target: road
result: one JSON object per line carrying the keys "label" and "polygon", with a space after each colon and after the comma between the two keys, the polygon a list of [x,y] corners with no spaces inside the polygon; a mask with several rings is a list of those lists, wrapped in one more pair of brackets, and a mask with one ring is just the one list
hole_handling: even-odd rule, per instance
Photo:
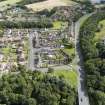
{"label": "road", "polygon": [[83,59],[80,48],[79,41],[79,35],[80,27],[86,19],[90,16],[91,16],[91,14],[87,14],[89,15],[86,15],[79,19],[75,24],[74,32],[75,36],[75,55],[76,53],[75,60],[74,61],[76,65],[76,69],[78,73],[79,77],[78,75],[78,93],[79,105],[89,105],[89,100],[87,92],[87,88],[85,82],[86,84],[85,80],[85,76],[86,76],[83,64]]}
{"label": "road", "polygon": [[28,62],[29,69],[34,70],[35,69],[34,64],[34,51],[32,41],[34,34],[30,33],[32,34],[29,34],[29,42],[30,50]]}
{"label": "road", "polygon": [[[80,49],[79,44],[79,33],[81,24],[90,16],[91,16],[91,14],[87,14],[89,15],[86,15],[79,19],[75,24],[74,32],[75,36],[75,46],[76,44],[75,48],[75,52],[76,54],[74,62],[76,65],[76,69],[78,73],[79,77],[78,75],[78,93],[79,105],[89,105],[89,101],[87,92],[86,88],[85,79],[85,71],[83,65],[83,60]],[[29,38],[30,42],[29,40],[30,44],[30,52],[29,61],[30,59],[29,64],[29,66],[31,70],[35,70],[34,63],[34,54],[37,50],[37,52],[41,50],[42,48],[37,49],[35,48],[33,48],[32,40],[34,35],[34,32],[33,34],[31,33]],[[38,42],[38,37],[36,38],[37,40]],[[46,49],[47,48],[44,48],[42,49]],[[43,68],[42,71],[44,71]],[[47,50],[48,49],[49,49],[48,47]]]}
{"label": "road", "polygon": [[[33,48],[33,42],[32,41],[35,36],[36,38],[36,46],[39,46],[39,38],[37,32],[30,32],[29,37],[29,43],[30,49],[28,61],[28,68],[33,71],[35,70],[39,70],[43,72],[47,72],[49,70],[45,68],[39,68],[35,67],[34,62],[35,57],[35,53],[38,53],[41,51],[44,50],[50,50],[50,47],[43,47],[39,48],[41,47],[37,48]],[[39,62],[40,65],[41,63],[40,55],[38,54]],[[53,49],[52,48],[52,50],[53,50]]]}

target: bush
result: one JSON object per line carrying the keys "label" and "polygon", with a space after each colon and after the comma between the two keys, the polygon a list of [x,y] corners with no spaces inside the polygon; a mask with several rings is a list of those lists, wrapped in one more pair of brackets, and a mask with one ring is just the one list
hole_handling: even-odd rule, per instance
{"label": "bush", "polygon": [[75,90],[76,89],[71,88],[66,82],[64,78],[61,81],[59,77],[53,77],[48,74],[43,74],[39,72],[30,72],[32,71],[27,72],[24,70],[21,71],[23,72],[16,74],[12,74],[4,75],[0,80],[0,104],[13,105],[76,105],[76,100],[77,96]]}

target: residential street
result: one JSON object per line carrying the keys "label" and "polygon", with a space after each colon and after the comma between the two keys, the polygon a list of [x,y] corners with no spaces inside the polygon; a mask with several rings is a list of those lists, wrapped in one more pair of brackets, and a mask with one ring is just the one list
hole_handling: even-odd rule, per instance
{"label": "residential street", "polygon": [[78,73],[79,77],[78,75],[78,93],[79,105],[89,105],[89,101],[87,91],[86,87],[87,89],[85,82],[85,75],[86,77],[85,71],[83,65],[83,60],[80,49],[79,40],[79,35],[80,27],[82,23],[80,22],[82,22],[90,16],[91,16],[91,14],[87,14],[89,15],[86,15],[79,19],[80,20],[76,22],[75,25],[75,32],[74,30],[75,36],[75,46],[76,44],[75,48],[75,52],[76,56],[74,61],[76,65],[76,69]]}
{"label": "residential street", "polygon": [[[89,101],[86,87],[85,80],[85,71],[83,65],[83,60],[80,49],[79,42],[79,35],[80,27],[83,21],[84,22],[90,15],[91,17],[91,14],[87,14],[89,15],[86,15],[79,19],[75,24],[74,32],[75,36],[75,46],[76,44],[75,48],[75,52],[76,56],[73,62],[76,66],[76,68],[75,68],[77,71],[79,76],[78,77],[78,93],[79,105],[89,105]],[[37,52],[41,50],[42,49],[49,49],[49,47],[41,48],[38,49],[34,48],[33,47],[32,41],[34,34],[30,34],[29,43],[30,41],[30,47],[29,66],[31,70],[35,70],[34,63],[34,54],[37,50]],[[39,41],[38,40],[38,36],[36,36],[37,41],[37,45]],[[40,71],[44,71],[43,69]]]}

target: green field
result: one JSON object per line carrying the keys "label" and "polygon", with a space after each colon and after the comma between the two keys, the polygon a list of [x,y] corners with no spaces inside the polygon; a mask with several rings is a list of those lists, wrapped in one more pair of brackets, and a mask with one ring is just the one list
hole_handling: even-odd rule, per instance
{"label": "green field", "polygon": [[7,56],[10,54],[11,48],[7,47],[6,48],[2,48],[2,50],[1,50],[4,55]]}
{"label": "green field", "polygon": [[95,35],[94,41],[97,42],[97,41],[102,39],[105,38],[105,20],[101,21],[98,23],[103,25],[101,26],[103,26],[100,32],[96,32],[96,37]]}
{"label": "green field", "polygon": [[55,70],[52,74],[52,76],[61,77],[61,76],[64,77],[67,82],[68,83],[72,86],[70,87],[75,87],[76,89],[77,85],[77,76],[78,76],[76,72],[72,70],[71,71],[63,70]]}
{"label": "green field", "polygon": [[8,8],[8,7],[13,5],[21,1],[22,0],[6,0],[1,2],[0,3],[0,10],[4,10]]}
{"label": "green field", "polygon": [[13,49],[9,46],[5,47],[7,48],[2,48],[1,50],[5,57],[4,61],[6,61],[8,57],[11,57],[16,63],[17,60],[16,49]]}
{"label": "green field", "polygon": [[62,50],[64,51],[62,52],[64,52],[71,57],[74,53],[75,55],[75,49],[73,48],[70,49],[66,48]]}
{"label": "green field", "polygon": [[53,23],[53,29],[63,29],[67,27],[68,27],[68,22],[56,21],[54,22]]}

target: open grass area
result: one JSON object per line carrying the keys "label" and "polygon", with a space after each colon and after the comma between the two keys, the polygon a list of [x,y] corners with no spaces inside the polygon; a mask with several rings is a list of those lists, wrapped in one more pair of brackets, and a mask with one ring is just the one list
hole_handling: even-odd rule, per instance
{"label": "open grass area", "polygon": [[53,29],[63,29],[67,27],[68,27],[68,22],[56,21],[54,22],[53,23]]}
{"label": "open grass area", "polygon": [[11,48],[12,47],[7,46],[9,47],[3,48],[1,50],[5,57],[4,62],[10,55],[12,60],[13,59],[16,63],[17,59],[16,50]]}
{"label": "open grass area", "polygon": [[40,11],[44,9],[46,9],[50,10],[55,7],[62,6],[74,5],[76,3],[70,0],[48,0],[46,1],[40,2],[27,5],[25,6],[35,11]]}
{"label": "open grass area", "polygon": [[66,48],[62,50],[64,51],[62,52],[64,52],[71,57],[73,53],[74,55],[75,53],[75,49],[73,48],[70,49]]}
{"label": "open grass area", "polygon": [[70,84],[71,87],[75,87],[76,89],[77,85],[77,78],[78,76],[76,72],[72,70],[71,71],[65,70],[56,70],[50,75],[54,76],[59,77],[63,76],[67,82],[69,84]]}
{"label": "open grass area", "polygon": [[6,48],[2,48],[2,53],[6,56],[8,56],[10,53],[11,49],[8,47]]}
{"label": "open grass area", "polygon": [[102,39],[105,38],[105,20],[102,21],[101,20],[99,24],[102,24],[103,27],[102,27],[100,32],[96,32],[96,37],[95,35],[94,41],[97,42],[97,41]]}
{"label": "open grass area", "polygon": [[0,10],[4,10],[8,8],[8,7],[13,5],[21,1],[22,0],[6,0],[1,2],[0,3]]}

